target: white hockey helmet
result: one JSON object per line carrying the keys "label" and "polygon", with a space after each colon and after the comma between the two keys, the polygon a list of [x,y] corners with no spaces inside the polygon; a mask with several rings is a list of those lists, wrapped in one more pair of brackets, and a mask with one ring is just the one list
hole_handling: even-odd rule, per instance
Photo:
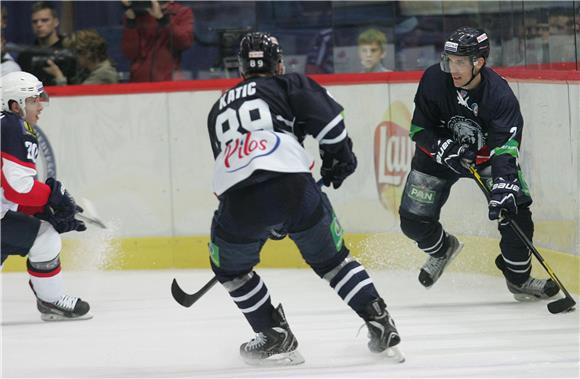
{"label": "white hockey helmet", "polygon": [[18,103],[23,112],[23,116],[26,116],[25,107],[25,100],[30,97],[39,97],[41,101],[48,102],[49,98],[44,89],[42,82],[39,81],[37,77],[29,73],[22,71],[15,71],[7,74],[1,77],[0,84],[0,91],[2,94],[2,111],[10,111],[10,101],[14,101]]}

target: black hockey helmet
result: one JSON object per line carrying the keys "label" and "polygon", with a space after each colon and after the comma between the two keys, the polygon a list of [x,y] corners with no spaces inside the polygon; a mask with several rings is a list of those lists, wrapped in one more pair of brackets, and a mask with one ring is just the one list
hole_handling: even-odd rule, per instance
{"label": "black hockey helmet", "polygon": [[488,36],[483,30],[470,27],[460,27],[447,39],[445,43],[441,61],[441,67],[444,72],[449,72],[447,55],[468,56],[474,61],[481,56],[487,61],[490,51],[490,44]]}
{"label": "black hockey helmet", "polygon": [[282,50],[278,43],[277,39],[268,33],[256,32],[252,32],[245,35],[240,42],[240,48],[238,57],[239,61],[239,69],[242,75],[246,76],[255,73],[263,73],[274,74],[278,63],[282,61]]}

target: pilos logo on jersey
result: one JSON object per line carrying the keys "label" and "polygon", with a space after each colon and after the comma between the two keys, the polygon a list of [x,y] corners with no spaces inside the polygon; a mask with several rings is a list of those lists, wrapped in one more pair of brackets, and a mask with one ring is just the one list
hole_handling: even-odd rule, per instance
{"label": "pilos logo on jersey", "polygon": [[226,172],[234,172],[248,166],[254,159],[271,154],[280,145],[280,139],[275,133],[261,133],[259,138],[254,138],[254,133],[248,132],[227,145],[224,151],[224,165],[226,168]]}
{"label": "pilos logo on jersey", "polygon": [[415,145],[409,136],[409,129],[411,121],[411,114],[408,107],[401,102],[396,101],[391,103],[384,116],[383,119],[375,129],[374,138],[374,158],[376,181],[379,197],[382,204],[385,208],[395,214],[397,213],[406,176],[410,171],[411,161],[414,154]]}

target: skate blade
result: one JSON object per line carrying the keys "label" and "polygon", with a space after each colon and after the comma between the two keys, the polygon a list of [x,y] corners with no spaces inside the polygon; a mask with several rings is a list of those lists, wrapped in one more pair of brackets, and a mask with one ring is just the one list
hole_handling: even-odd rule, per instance
{"label": "skate blade", "polygon": [[399,348],[395,346],[396,347],[391,347],[386,349],[386,354],[388,358],[398,363],[403,363],[407,360],[406,359],[404,355]]}
{"label": "skate blade", "polygon": [[244,358],[244,360],[248,365],[265,367],[280,366],[292,366],[296,365],[303,364],[305,361],[302,355],[296,350],[291,352],[278,354],[273,355],[265,359],[254,359]]}
{"label": "skate blade", "polygon": [[533,295],[527,294],[513,294],[514,299],[520,302],[536,302],[542,300],[540,297],[537,297]]}
{"label": "skate blade", "polygon": [[90,313],[77,317],[68,317],[60,315],[54,314],[41,313],[41,318],[42,320],[47,322],[62,321],[75,321],[88,320],[93,318],[93,315]]}

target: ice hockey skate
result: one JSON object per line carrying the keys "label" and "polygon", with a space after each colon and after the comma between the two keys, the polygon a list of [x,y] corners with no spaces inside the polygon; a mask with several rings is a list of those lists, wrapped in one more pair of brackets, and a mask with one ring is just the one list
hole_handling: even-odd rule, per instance
{"label": "ice hockey skate", "polygon": [[[522,302],[538,301],[538,300],[551,298],[559,292],[559,286],[551,279],[536,279],[530,276],[524,283],[517,285],[506,279],[506,283],[509,291],[513,294],[515,300]],[[498,269],[505,273],[506,267],[502,256],[501,254],[496,257],[495,263]]]}
{"label": "ice hockey skate", "polygon": [[530,277],[520,285],[514,284],[506,280],[508,289],[513,295],[516,300],[522,302],[527,302],[550,298],[556,295],[559,291],[558,285],[551,279],[537,279]]}
{"label": "ice hockey skate", "polygon": [[364,312],[363,317],[367,326],[369,339],[368,346],[370,351],[374,353],[379,353],[386,352],[386,356],[401,364],[405,361],[405,357],[397,346],[401,340],[396,328],[394,321],[386,309],[383,299],[377,299],[368,305]]}
{"label": "ice hockey skate", "polygon": [[285,317],[281,304],[273,311],[273,317],[278,326],[273,327],[258,333],[251,341],[244,343],[240,346],[240,353],[245,362],[250,365],[261,366],[277,366],[298,365],[304,363],[304,359],[301,354],[297,351],[298,343],[295,337],[291,331]]}
{"label": "ice hockey skate", "polygon": [[420,283],[427,288],[430,288],[439,278],[442,274],[444,270],[459,253],[462,249],[464,245],[454,236],[450,234],[447,234],[448,243],[448,247],[443,256],[438,258],[429,256],[428,260],[426,262],[422,267],[418,278]]}
{"label": "ice hockey skate", "polygon": [[37,298],[37,307],[41,314],[41,319],[44,321],[62,321],[85,320],[90,319],[94,316],[89,313],[90,307],[88,303],[79,298],[67,295],[63,295],[59,300],[53,303],[43,301]]}

